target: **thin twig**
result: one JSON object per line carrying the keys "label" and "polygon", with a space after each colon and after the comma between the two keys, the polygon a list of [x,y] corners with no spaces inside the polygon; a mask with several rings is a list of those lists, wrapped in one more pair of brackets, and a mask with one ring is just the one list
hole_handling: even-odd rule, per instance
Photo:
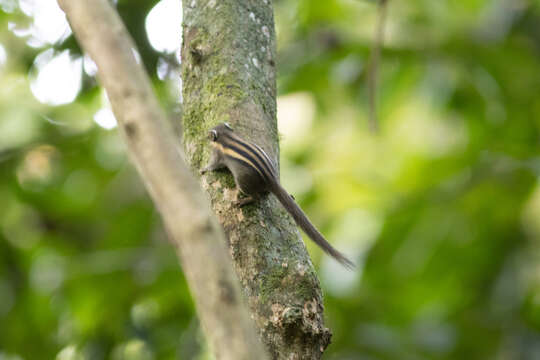
{"label": "thin twig", "polygon": [[369,61],[368,82],[369,119],[369,124],[370,130],[374,133],[378,131],[377,104],[377,79],[378,65],[380,58],[380,54],[384,39],[384,32],[387,9],[388,0],[378,0],[378,9],[377,22]]}

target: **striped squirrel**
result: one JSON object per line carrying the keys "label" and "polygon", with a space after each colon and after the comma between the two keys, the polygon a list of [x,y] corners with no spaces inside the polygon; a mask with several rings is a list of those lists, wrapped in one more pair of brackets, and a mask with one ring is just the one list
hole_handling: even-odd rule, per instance
{"label": "striped squirrel", "polygon": [[201,170],[201,174],[227,167],[232,174],[239,190],[249,197],[238,201],[238,205],[242,206],[262,197],[269,192],[273,193],[284,207],[292,216],[299,227],[320,247],[328,254],[349,269],[354,268],[354,263],[333,247],[327,241],[309,220],[305,214],[297,204],[292,196],[281,186],[275,165],[261,147],[243,140],[236,135],[226,122],[218,125],[209,131],[209,137],[213,149],[208,166]]}

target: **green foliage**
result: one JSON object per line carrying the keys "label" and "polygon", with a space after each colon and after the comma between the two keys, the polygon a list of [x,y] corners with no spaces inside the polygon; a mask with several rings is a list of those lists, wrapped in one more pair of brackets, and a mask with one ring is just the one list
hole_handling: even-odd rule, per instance
{"label": "green foliage", "polygon": [[[537,359],[540,351],[540,289],[538,278],[540,227],[540,79],[538,68],[540,57],[540,8],[535,1],[390,1],[385,44],[382,50],[379,85],[380,134],[367,131],[366,71],[376,13],[373,2],[345,0],[275,1],[278,42],[279,123],[281,135],[281,176],[284,184],[332,243],[359,262],[355,273],[345,272],[308,243],[325,291],[327,324],[335,334],[325,357],[332,359]],[[53,107],[40,104],[31,94],[29,77],[36,55],[48,47],[32,48],[8,29],[9,22],[23,26],[31,21],[17,8],[8,13],[8,1],[0,1],[4,13],[0,11],[0,43],[8,55],[0,66],[0,359],[208,359],[187,285],[152,204],[126,158],[118,133],[100,128],[92,119],[104,99],[93,77],[85,75],[83,89],[74,103]],[[119,10],[138,45],[145,66],[153,76],[160,57],[146,41],[144,18],[156,1],[118,1]],[[173,108],[169,84],[154,78],[155,87],[165,107]],[[81,51],[72,37],[53,46],[59,52],[69,48],[74,55]],[[280,277],[267,275],[269,283]]]}

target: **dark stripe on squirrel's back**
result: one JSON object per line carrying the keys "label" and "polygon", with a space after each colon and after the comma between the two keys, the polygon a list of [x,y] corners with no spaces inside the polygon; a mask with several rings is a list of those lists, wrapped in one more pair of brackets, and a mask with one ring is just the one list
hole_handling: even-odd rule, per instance
{"label": "dark stripe on squirrel's back", "polygon": [[259,147],[255,145],[246,142],[236,136],[230,134],[226,134],[225,141],[227,142],[227,146],[231,145],[232,146],[241,147],[245,151],[249,151],[250,154],[258,160],[257,162],[258,166],[268,174],[274,178],[276,178],[276,172],[275,168],[273,164],[266,153]]}
{"label": "dark stripe on squirrel's back", "polygon": [[224,151],[224,154],[230,158],[241,162],[251,167],[253,167],[262,178],[262,179],[268,183],[272,183],[271,175],[266,172],[264,168],[261,168],[261,165],[253,155],[241,149],[235,144],[227,143],[222,143],[225,150],[231,150],[228,152]]}

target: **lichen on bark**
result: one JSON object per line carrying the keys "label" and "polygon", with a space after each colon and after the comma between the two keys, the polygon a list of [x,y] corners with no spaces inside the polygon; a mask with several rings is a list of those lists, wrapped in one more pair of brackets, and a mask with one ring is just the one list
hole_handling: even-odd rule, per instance
{"label": "lichen on bark", "polygon": [[[275,33],[271,0],[185,0],[183,4],[182,80],[183,86],[183,125],[184,145],[189,161],[195,173],[205,165],[209,155],[207,131],[219,122],[229,122],[241,136],[259,145],[278,163],[279,153],[276,118],[276,66]],[[323,324],[322,295],[317,277],[295,224],[273,195],[243,208],[234,207],[232,203],[237,195],[231,175],[227,172],[207,174],[200,181],[209,195],[214,210],[228,237],[230,252],[253,318],[272,357],[276,359],[318,359],[330,341],[330,332]]]}

